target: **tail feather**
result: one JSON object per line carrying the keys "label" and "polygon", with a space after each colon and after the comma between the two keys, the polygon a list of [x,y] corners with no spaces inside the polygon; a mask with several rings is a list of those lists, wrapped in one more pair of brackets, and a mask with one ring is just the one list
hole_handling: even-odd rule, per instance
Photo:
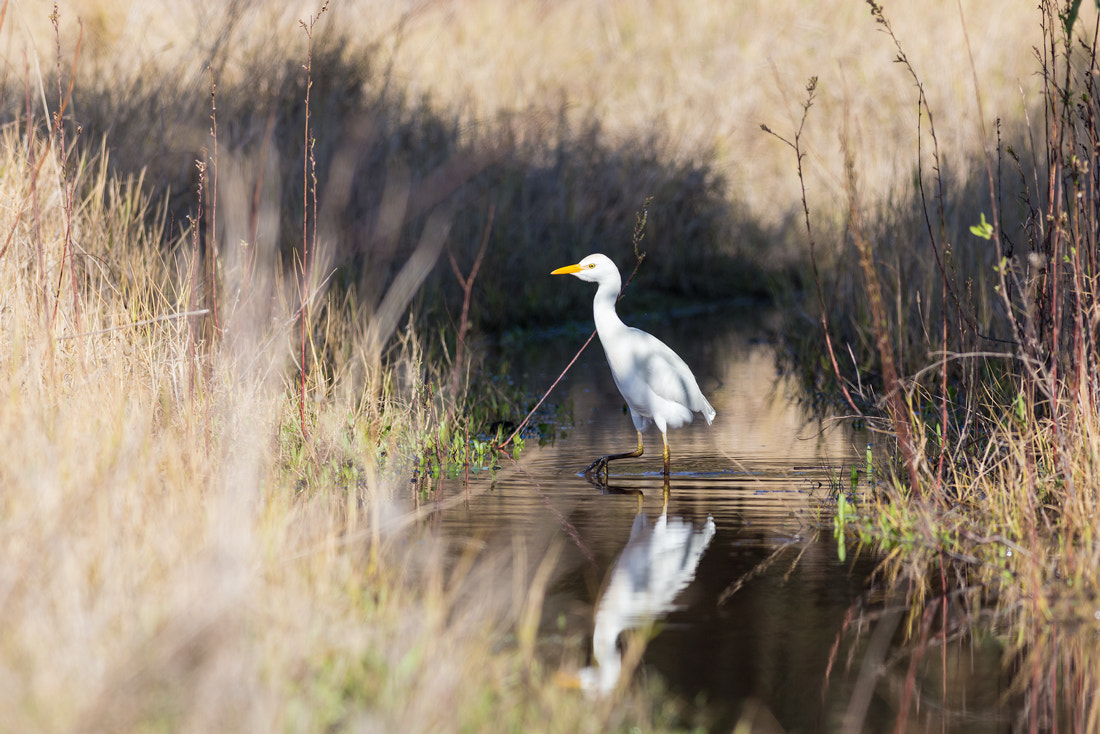
{"label": "tail feather", "polygon": [[716,415],[716,411],[704,397],[703,400],[703,407],[700,411],[705,419],[708,425],[710,425]]}

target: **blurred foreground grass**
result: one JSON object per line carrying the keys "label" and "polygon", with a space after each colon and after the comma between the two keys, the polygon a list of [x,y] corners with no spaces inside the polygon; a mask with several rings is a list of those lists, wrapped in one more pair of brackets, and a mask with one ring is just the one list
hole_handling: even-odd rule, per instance
{"label": "blurred foreground grass", "polygon": [[[369,406],[354,392],[311,384],[306,439],[299,430],[296,384],[289,366],[297,327],[278,282],[255,263],[225,272],[239,296],[220,311],[220,335],[205,340],[200,317],[177,317],[191,300],[189,238],[173,239],[165,250],[163,224],[135,182],[107,174],[107,158],[70,158],[50,150],[40,136],[8,129],[0,139],[1,197],[21,207],[4,207],[0,227],[13,235],[0,261],[2,328],[0,387],[6,397],[0,420],[5,449],[0,460],[0,604],[0,705],[3,731],[328,731],[339,729],[394,731],[491,730],[603,731],[667,718],[661,703],[598,707],[551,682],[551,663],[578,650],[545,651],[509,643],[540,591],[524,565],[436,540],[409,499],[407,478],[420,427],[440,422],[415,396],[428,374],[410,341],[382,367],[375,357],[358,373],[383,384]],[[533,564],[546,549],[530,548]]]}

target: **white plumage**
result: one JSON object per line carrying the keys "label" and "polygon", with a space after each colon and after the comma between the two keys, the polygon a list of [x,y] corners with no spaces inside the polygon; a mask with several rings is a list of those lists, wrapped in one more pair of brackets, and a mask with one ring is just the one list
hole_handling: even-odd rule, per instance
{"label": "white plumage", "polygon": [[612,570],[610,580],[597,605],[593,635],[593,657],[596,665],[578,671],[578,685],[587,692],[599,696],[611,693],[615,688],[622,673],[622,656],[618,650],[618,638],[623,630],[642,627],[675,609],[675,599],[692,581],[703,554],[715,535],[715,523],[711,517],[698,530],[687,520],[662,513],[651,526],[643,513],[636,516],[629,540]]}
{"label": "white plumage", "polygon": [[703,395],[689,367],[673,350],[652,335],[623,323],[616,313],[615,304],[621,289],[621,277],[615,264],[604,254],[591,254],[576,264],[554,270],[552,274],[572,274],[581,279],[598,284],[593,306],[595,325],[615,382],[628,406],[637,432],[638,444],[636,451],[602,457],[587,468],[586,473],[606,471],[608,462],[617,459],[641,456],[643,452],[642,434],[651,422],[656,425],[662,436],[665,475],[669,474],[670,454],[666,432],[690,422],[696,412],[701,413],[709,425],[715,416],[715,411]]}

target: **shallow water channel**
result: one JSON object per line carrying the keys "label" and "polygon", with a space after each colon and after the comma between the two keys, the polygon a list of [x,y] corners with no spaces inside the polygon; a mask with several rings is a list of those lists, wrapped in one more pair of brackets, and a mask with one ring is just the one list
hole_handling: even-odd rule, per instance
{"label": "shallow water channel", "polygon": [[[452,498],[431,520],[443,536],[480,541],[514,553],[521,544],[532,571],[550,547],[559,552],[546,588],[540,650],[565,670],[600,665],[580,672],[590,688],[614,686],[620,649],[643,650],[639,664],[625,673],[636,681],[656,674],[690,717],[712,730],[730,731],[739,722],[751,723],[753,731],[893,731],[905,699],[907,731],[1007,731],[1016,724],[999,647],[988,636],[930,645],[910,680],[911,641],[901,611],[891,611],[891,594],[873,574],[878,559],[850,544],[842,561],[832,523],[838,478],[847,486],[853,466],[862,470],[870,435],[814,418],[798,400],[796,385],[777,374],[773,347],[757,338],[762,332],[759,313],[729,308],[707,314],[645,320],[625,314],[625,319],[658,335],[686,359],[718,413],[710,427],[701,419],[670,434],[673,467],[665,506],[658,432],[649,429],[644,457],[613,462],[609,487],[595,486],[577,473],[602,454],[633,449],[636,435],[595,340],[550,399],[572,409],[572,422],[557,427],[554,440],[539,447],[532,439],[516,463],[506,462],[493,478],[475,476],[467,493],[463,480],[446,480],[438,495]],[[536,346],[510,354],[514,374],[534,391],[545,389],[588,335],[573,331],[543,335]],[[618,636],[620,630],[641,625],[649,634]]]}

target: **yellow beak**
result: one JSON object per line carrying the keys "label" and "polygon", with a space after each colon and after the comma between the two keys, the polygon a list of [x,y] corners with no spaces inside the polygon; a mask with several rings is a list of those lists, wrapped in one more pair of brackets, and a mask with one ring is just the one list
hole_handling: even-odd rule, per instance
{"label": "yellow beak", "polygon": [[581,689],[580,677],[575,672],[571,673],[560,670],[555,673],[554,678],[555,684],[561,688],[568,689]]}
{"label": "yellow beak", "polygon": [[551,275],[567,274],[571,274],[579,272],[583,269],[581,265],[577,264],[565,266],[552,271]]}

